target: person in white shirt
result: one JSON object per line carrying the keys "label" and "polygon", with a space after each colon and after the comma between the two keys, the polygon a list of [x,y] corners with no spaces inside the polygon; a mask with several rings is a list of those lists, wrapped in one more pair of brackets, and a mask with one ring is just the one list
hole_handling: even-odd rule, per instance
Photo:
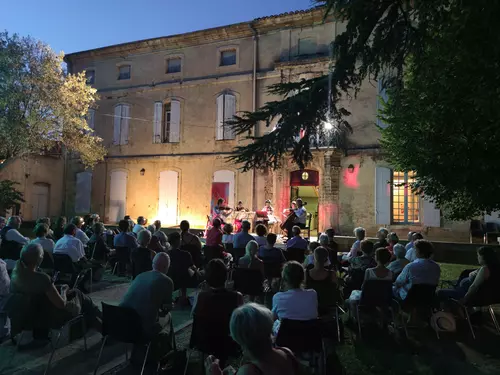
{"label": "person in white shirt", "polygon": [[411,240],[411,242],[406,245],[406,253],[405,257],[409,262],[413,262],[416,258],[417,260],[416,250],[414,245],[415,241],[423,239],[423,237],[420,233],[416,232],[413,232]]}
{"label": "person in white shirt", "polygon": [[88,237],[82,229],[81,229],[84,223],[84,222],[83,218],[79,216],[75,216],[72,220],[72,225],[73,223],[76,227],[76,232],[75,237],[78,239],[82,242],[85,247],[89,241]]}
{"label": "person in white shirt", "polygon": [[73,224],[68,224],[64,230],[64,235],[61,239],[57,241],[53,253],[56,254],[65,254],[69,256],[74,263],[76,263],[83,259],[85,259],[85,255],[83,243],[76,237],[77,227]]}
{"label": "person in white shirt", "polygon": [[52,255],[55,245],[54,241],[45,237],[47,236],[49,232],[49,228],[47,224],[43,223],[38,223],[40,224],[37,224],[34,231],[37,238],[31,241],[33,243],[37,243],[41,245],[44,251],[52,256]]}
{"label": "person in white shirt", "polygon": [[20,253],[23,246],[29,242],[29,239],[21,235],[18,230],[22,222],[20,216],[12,216],[7,220],[7,225],[3,227],[0,231],[1,244],[0,247],[0,258],[5,259],[10,259],[15,260],[19,259]]}
{"label": "person in white shirt", "polygon": [[134,225],[132,232],[136,235],[141,231],[145,229],[144,226],[146,225],[147,221],[143,216],[139,216],[137,220],[137,224]]}

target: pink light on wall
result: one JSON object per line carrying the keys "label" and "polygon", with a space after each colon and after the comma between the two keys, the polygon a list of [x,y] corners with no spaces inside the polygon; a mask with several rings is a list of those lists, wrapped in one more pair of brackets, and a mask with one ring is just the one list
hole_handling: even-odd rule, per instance
{"label": "pink light on wall", "polygon": [[329,203],[323,203],[318,206],[319,223],[319,230],[323,231],[329,228],[334,228],[336,231],[338,228],[338,219],[339,215],[338,208],[337,204],[328,202]]}
{"label": "pink light on wall", "polygon": [[345,186],[352,189],[356,189],[359,188],[359,184],[358,177],[360,166],[358,165],[354,165],[350,164],[343,172],[343,181]]}

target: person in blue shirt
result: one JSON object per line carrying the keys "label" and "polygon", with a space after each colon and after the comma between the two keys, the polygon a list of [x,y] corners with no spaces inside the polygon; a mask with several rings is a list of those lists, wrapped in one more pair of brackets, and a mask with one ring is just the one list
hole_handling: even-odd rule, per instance
{"label": "person in blue shirt", "polygon": [[129,232],[130,226],[128,220],[120,220],[119,225],[120,233],[114,237],[114,247],[125,247],[130,249],[134,249],[138,247],[138,244],[136,238],[133,234]]}
{"label": "person in blue shirt", "polygon": [[270,232],[267,236],[267,245],[259,247],[259,258],[265,262],[276,263],[285,263],[286,259],[281,249],[275,247],[275,245],[277,238],[276,234]]}
{"label": "person in blue shirt", "polygon": [[308,246],[308,242],[302,237],[301,236],[301,228],[298,226],[293,226],[292,231],[293,237],[286,242],[287,249],[290,248],[302,249],[307,250]]}
{"label": "person in blue shirt", "polygon": [[249,233],[251,226],[250,222],[246,220],[245,219],[242,223],[241,232],[238,233],[234,235],[233,240],[233,247],[237,249],[241,249],[245,248],[248,242],[256,239],[250,234]]}

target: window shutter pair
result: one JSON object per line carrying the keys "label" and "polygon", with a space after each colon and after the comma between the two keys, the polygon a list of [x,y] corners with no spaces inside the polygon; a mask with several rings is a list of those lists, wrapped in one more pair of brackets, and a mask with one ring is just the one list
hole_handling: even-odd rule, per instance
{"label": "window shutter pair", "polygon": [[[180,112],[181,108],[180,102],[176,100],[172,100],[170,104],[171,108],[170,129],[168,143],[178,143],[180,140],[180,122],[181,116]],[[154,104],[153,139],[153,143],[162,143],[162,124],[163,102],[155,102]]]}
{"label": "window shutter pair", "polygon": [[235,138],[235,133],[231,126],[227,124],[227,121],[233,120],[236,113],[236,99],[234,95],[228,94],[223,94],[217,97],[217,113],[216,136],[216,140],[227,140]]}
{"label": "window shutter pair", "polygon": [[114,118],[114,128],[113,145],[123,145],[128,144],[129,134],[130,106],[125,104],[121,104],[116,106],[115,105]]}
{"label": "window shutter pair", "polygon": [[87,124],[89,128],[94,129],[95,129],[95,111],[94,109],[90,109],[88,110],[87,119]]}

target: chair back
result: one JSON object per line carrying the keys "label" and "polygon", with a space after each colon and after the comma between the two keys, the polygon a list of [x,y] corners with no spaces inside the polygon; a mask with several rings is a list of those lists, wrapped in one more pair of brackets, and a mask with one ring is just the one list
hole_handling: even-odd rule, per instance
{"label": "chair back", "polygon": [[212,316],[203,316],[205,315],[194,314],[190,342],[190,348],[198,350],[205,354],[214,355],[219,358],[226,358],[232,355],[237,355],[240,349],[238,345],[231,339],[229,328],[229,321],[226,317]]}
{"label": "chair back", "polygon": [[102,335],[111,337],[118,341],[126,343],[137,343],[142,341],[144,337],[142,331],[142,321],[138,313],[134,309],[126,307],[112,305],[102,302]]}
{"label": "chair back", "polygon": [[131,253],[131,249],[127,247],[123,247],[117,246],[116,249],[116,257],[118,262],[125,264],[127,264],[131,262],[131,258],[130,257]]}
{"label": "chair back", "polygon": [[222,251],[222,247],[216,246],[204,246],[203,250],[205,257],[205,264],[206,264],[211,261],[209,260],[216,259],[223,259]]}
{"label": "chair back", "polygon": [[264,279],[261,271],[259,269],[239,268],[239,267],[234,269],[232,275],[232,279],[234,283],[234,290],[235,290],[245,295],[256,296],[263,294],[263,283]]}
{"label": "chair back", "polygon": [[193,261],[193,263],[197,268],[201,268],[203,264],[203,259],[201,251],[197,246],[188,244],[186,245],[181,245],[180,249],[189,253],[190,253]]}
{"label": "chair back", "polygon": [[138,252],[138,249],[134,249],[131,254],[132,272],[132,276],[134,280],[138,274],[145,272],[152,270],[152,265],[151,252],[147,249],[140,249]]}
{"label": "chair back", "polygon": [[437,286],[436,285],[422,284],[416,284],[411,287],[405,300],[405,305],[410,305],[414,307],[426,308],[435,306],[436,296],[435,294]]}
{"label": "chair back", "polygon": [[318,319],[303,321],[286,319],[282,319],[276,339],[276,345],[280,347],[286,347],[293,351],[296,354],[316,352],[317,353],[322,351],[322,334],[321,321]]}
{"label": "chair back", "polygon": [[283,263],[273,262],[267,262],[264,258],[264,276],[266,279],[277,278],[281,278],[282,264]]}
{"label": "chair back", "polygon": [[365,275],[365,270],[363,269],[350,269],[348,273],[350,277],[348,285],[353,290],[360,290],[363,284]]}
{"label": "chair back", "polygon": [[287,261],[296,261],[302,264],[304,263],[305,259],[305,249],[295,248],[289,248],[285,251],[283,251],[283,255],[284,254]]}
{"label": "chair back", "polygon": [[475,294],[473,295],[471,300],[467,304],[468,306],[479,307],[500,304],[500,292],[498,286],[500,281],[500,277],[496,276],[497,272],[492,271],[489,279],[488,279],[481,285],[479,287]]}
{"label": "chair back", "polygon": [[110,248],[114,248],[114,239],[115,235],[114,234],[106,233],[105,236],[106,245]]}
{"label": "chair back", "polygon": [[392,280],[367,280],[363,283],[361,295],[360,305],[367,307],[387,307],[391,306],[392,301],[393,297],[392,286]]}
{"label": "chair back", "polygon": [[44,251],[44,256],[41,264],[39,268],[43,269],[44,270],[54,270],[54,262],[52,258],[49,254],[48,252]]}
{"label": "chair back", "polygon": [[70,256],[66,254],[54,253],[53,252],[54,266],[54,270],[59,272],[63,274],[73,274],[77,273],[77,271]]}

